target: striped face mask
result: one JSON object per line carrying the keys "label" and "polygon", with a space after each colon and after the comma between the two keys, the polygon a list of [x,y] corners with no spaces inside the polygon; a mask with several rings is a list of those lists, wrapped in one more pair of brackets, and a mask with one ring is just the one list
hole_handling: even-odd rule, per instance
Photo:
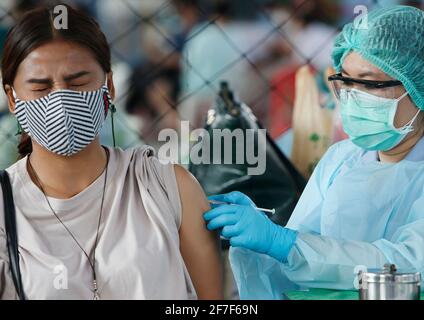
{"label": "striped face mask", "polygon": [[98,135],[101,128],[106,118],[108,111],[111,106],[111,99],[106,83],[99,90],[93,91],[83,92],[68,90],[60,90],[52,92],[46,96],[35,100],[23,101],[16,97],[16,93],[14,91],[15,101],[15,114],[23,130],[33,139],[38,143],[50,151],[59,155],[66,156],[70,156],[79,152],[92,142]]}

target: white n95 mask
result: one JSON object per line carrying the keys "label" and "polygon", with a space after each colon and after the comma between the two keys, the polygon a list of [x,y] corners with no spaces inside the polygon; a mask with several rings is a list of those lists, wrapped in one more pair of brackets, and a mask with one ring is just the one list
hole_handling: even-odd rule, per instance
{"label": "white n95 mask", "polygon": [[99,90],[82,92],[70,90],[60,90],[52,92],[46,96],[35,100],[23,101],[16,97],[16,93],[14,93],[16,103],[14,112],[23,130],[33,139],[38,143],[50,151],[59,155],[66,156],[70,156],[79,152],[92,142],[97,136],[106,118],[109,109],[111,105],[111,98],[107,87],[105,83]]}

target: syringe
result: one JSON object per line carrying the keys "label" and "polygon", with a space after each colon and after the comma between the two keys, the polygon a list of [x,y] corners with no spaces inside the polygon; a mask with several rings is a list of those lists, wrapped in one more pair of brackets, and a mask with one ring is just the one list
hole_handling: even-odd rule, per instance
{"label": "syringe", "polygon": [[[209,200],[209,203],[219,205],[225,204],[234,205],[238,205],[236,204],[225,202],[213,200]],[[273,214],[275,214],[275,209],[271,209],[259,208],[255,207],[256,210],[266,212]]]}

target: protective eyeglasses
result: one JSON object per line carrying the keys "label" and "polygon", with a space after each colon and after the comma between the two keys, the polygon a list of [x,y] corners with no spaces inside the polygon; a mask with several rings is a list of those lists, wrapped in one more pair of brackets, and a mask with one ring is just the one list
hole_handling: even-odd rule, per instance
{"label": "protective eyeglasses", "polygon": [[395,87],[402,86],[402,82],[395,80],[380,81],[356,79],[348,77],[345,77],[340,73],[329,76],[328,79],[332,85],[336,98],[340,100],[340,92],[343,88],[348,91],[352,89],[356,89],[376,96],[384,98],[393,99],[397,98],[396,94],[397,95]]}

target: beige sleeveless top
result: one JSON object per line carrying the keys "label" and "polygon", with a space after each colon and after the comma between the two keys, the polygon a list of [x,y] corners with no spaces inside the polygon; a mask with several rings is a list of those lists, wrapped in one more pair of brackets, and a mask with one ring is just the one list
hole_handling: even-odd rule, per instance
{"label": "beige sleeveless top", "polygon": [[[100,299],[197,299],[195,291],[179,249],[179,229],[181,221],[181,204],[173,165],[161,164],[150,147],[125,150],[109,148],[110,157],[104,207],[96,252],[96,270]],[[26,169],[26,157],[7,169],[11,179],[16,209],[20,257],[23,286],[28,299],[93,299],[91,267],[85,255],[50,210],[43,194],[30,179]],[[70,199],[63,200],[48,198],[53,208],[87,253],[91,254],[94,245],[103,189],[104,173],[82,192]],[[17,299],[10,271],[4,229],[3,199],[0,191],[0,299]]]}

